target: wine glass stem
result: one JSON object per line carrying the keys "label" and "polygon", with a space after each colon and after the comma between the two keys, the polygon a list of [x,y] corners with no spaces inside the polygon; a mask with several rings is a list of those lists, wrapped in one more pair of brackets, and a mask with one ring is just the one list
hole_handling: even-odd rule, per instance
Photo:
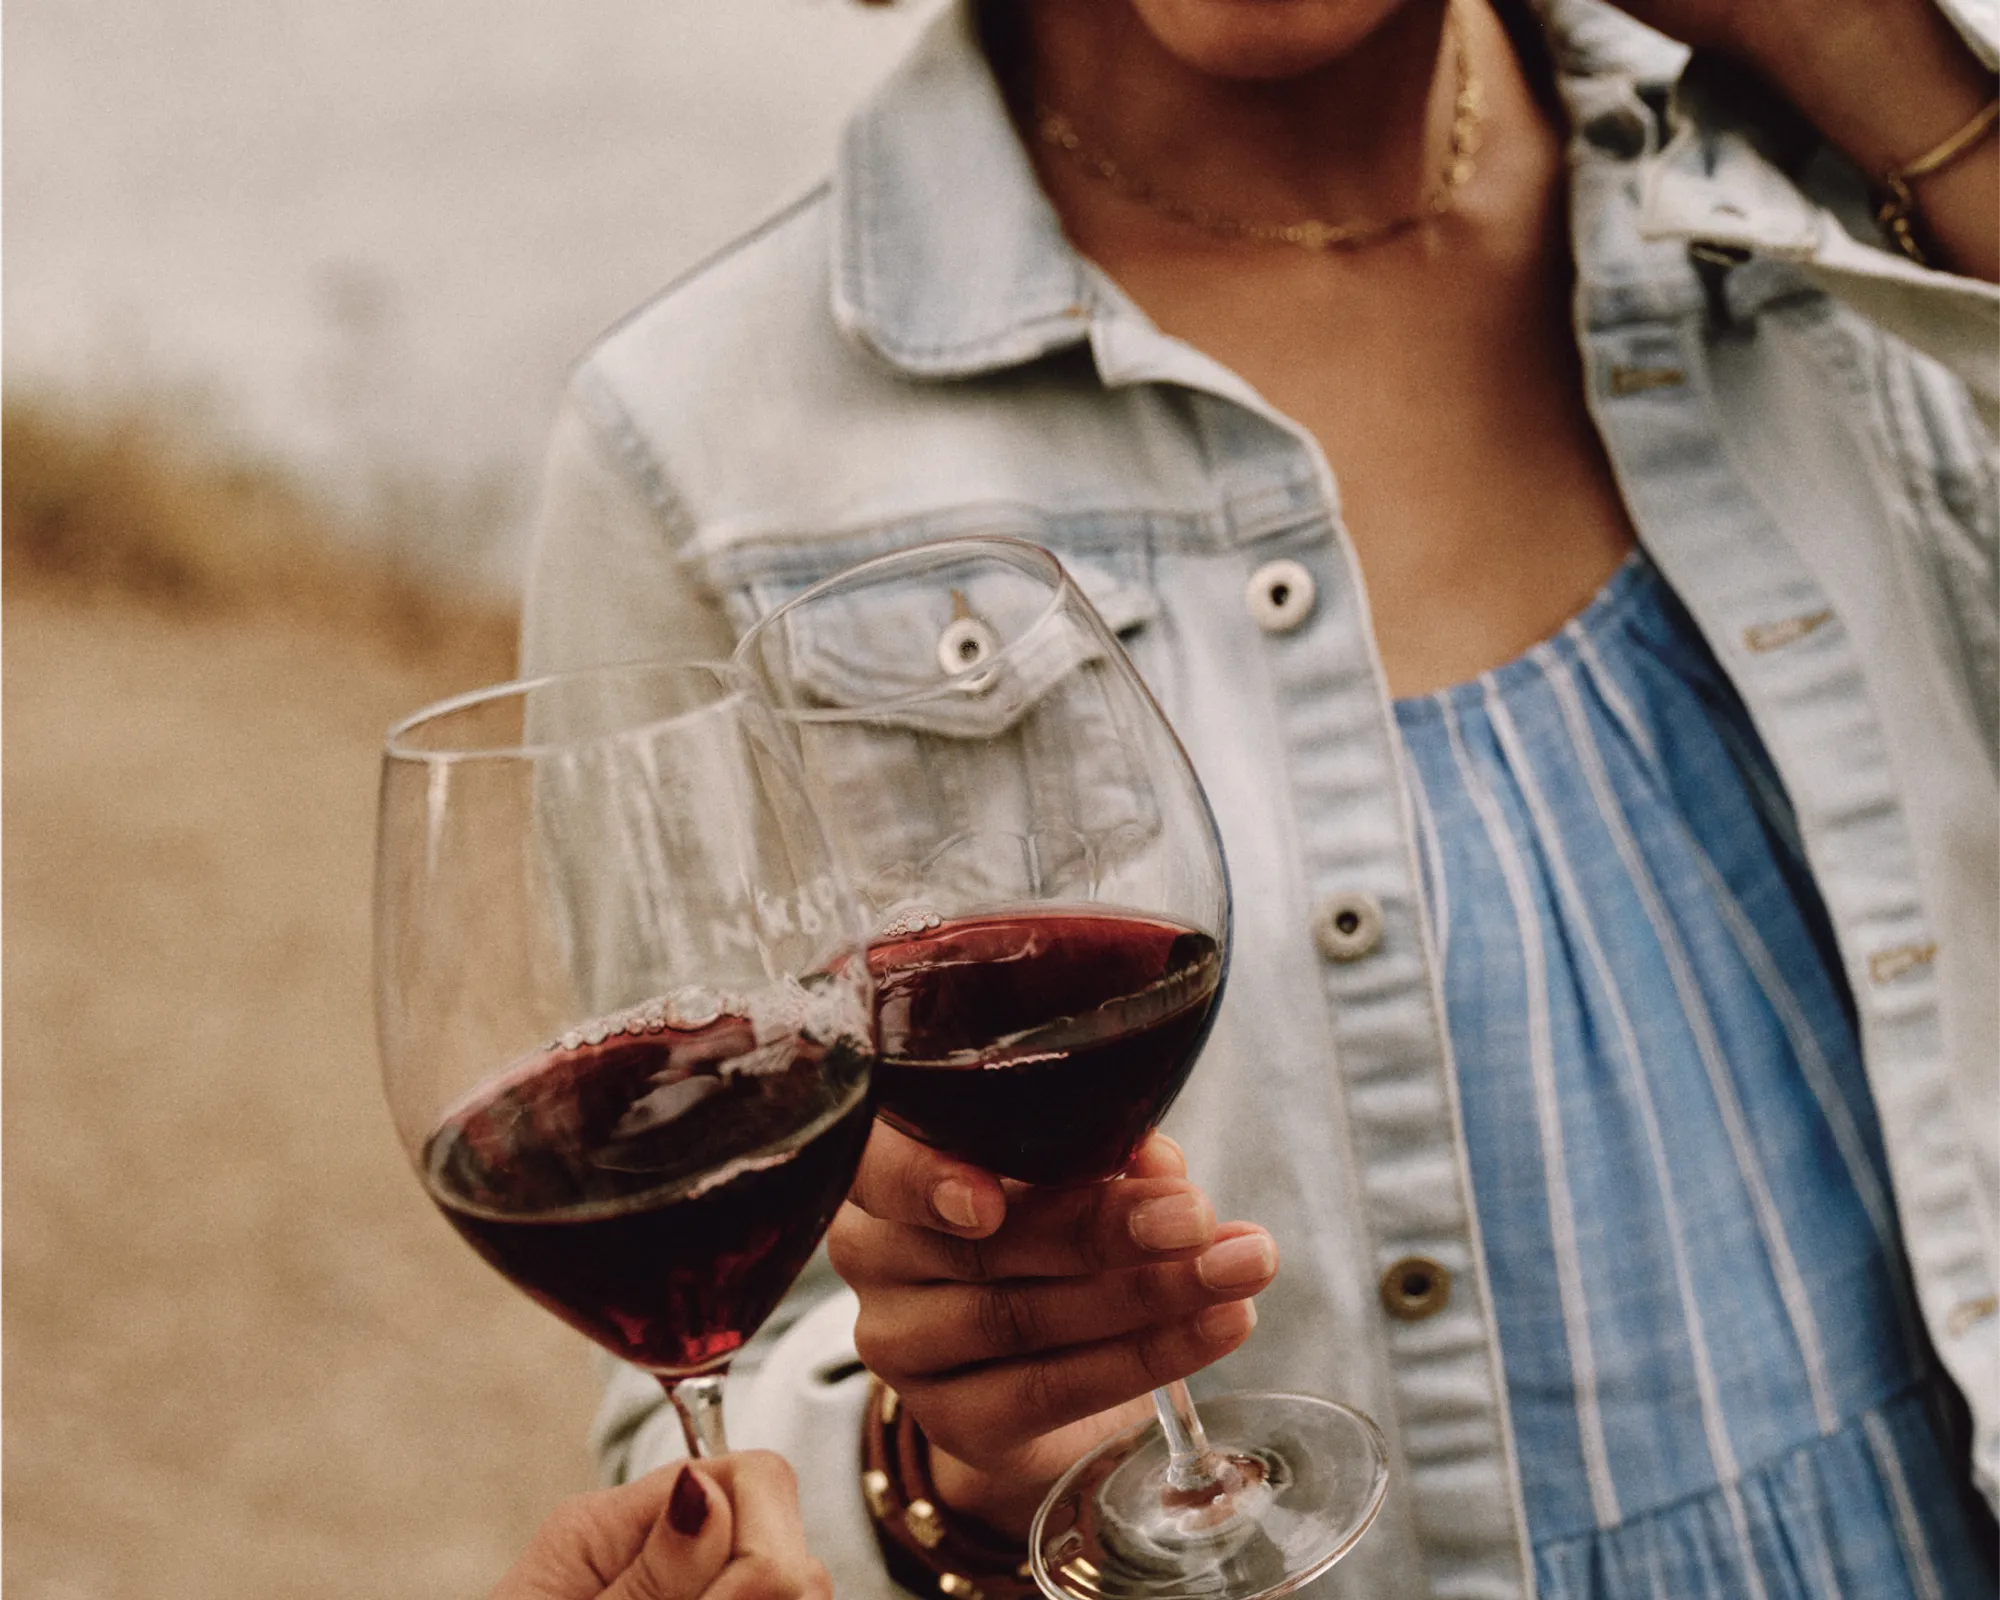
{"label": "wine glass stem", "polygon": [[699,1459],[722,1455],[728,1451],[723,1418],[723,1373],[711,1373],[672,1380],[662,1380],[680,1421],[689,1457]]}
{"label": "wine glass stem", "polygon": [[1199,1491],[1220,1487],[1220,1478],[1195,1406],[1183,1380],[1153,1390],[1151,1397],[1170,1453],[1165,1475],[1168,1486],[1175,1491]]}

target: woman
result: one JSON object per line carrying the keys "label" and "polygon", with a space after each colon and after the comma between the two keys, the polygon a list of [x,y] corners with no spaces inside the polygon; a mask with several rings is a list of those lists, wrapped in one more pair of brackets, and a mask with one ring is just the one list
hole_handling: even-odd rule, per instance
{"label": "woman", "polygon": [[[843,1594],[976,1586],[1008,1594],[1025,1516],[1055,1472],[1168,1377],[1333,1394],[1384,1423],[1395,1473],[1388,1509],[1323,1592],[1381,1595],[1981,1594],[2000,1467],[1995,1230],[1996,579],[1992,462],[1996,241],[1993,38],[1925,0],[1551,2],[1544,20],[1482,0],[998,0],[948,11],[848,130],[832,181],[678,284],[598,346],[573,379],[536,546],[524,647],[531,668],[662,651],[710,655],[800,586],[878,551],[962,531],[1015,532],[1047,545],[1129,621],[1128,643],[1210,788],[1237,887],[1237,959],[1211,1045],[1133,1184],[1025,1197],[880,1130],[830,1252],[858,1299],[801,1300],[748,1394],[758,1432],[801,1465],[814,1541]],[[642,1390],[614,1383],[600,1433],[614,1467],[656,1458]],[[854,1434],[897,1469],[871,1487],[884,1558],[869,1543]],[[900,1398],[890,1438],[845,1357],[857,1352]]]}

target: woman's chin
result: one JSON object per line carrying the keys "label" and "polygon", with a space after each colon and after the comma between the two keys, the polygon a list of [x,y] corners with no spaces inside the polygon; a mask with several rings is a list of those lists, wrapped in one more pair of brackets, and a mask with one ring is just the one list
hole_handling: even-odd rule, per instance
{"label": "woman's chin", "polygon": [[1130,0],[1146,27],[1167,50],[1192,68],[1217,77],[1254,81],[1272,81],[1303,76],[1336,62],[1354,50],[1407,0]]}

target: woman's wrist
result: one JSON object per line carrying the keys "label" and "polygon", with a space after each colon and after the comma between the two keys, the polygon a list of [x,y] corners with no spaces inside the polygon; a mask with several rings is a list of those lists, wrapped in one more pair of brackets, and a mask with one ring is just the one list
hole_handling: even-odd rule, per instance
{"label": "woman's wrist", "polygon": [[1019,1478],[990,1474],[931,1446],[930,1453],[931,1480],[942,1503],[961,1515],[969,1516],[986,1525],[1024,1540],[1046,1486],[1025,1486]]}
{"label": "woman's wrist", "polygon": [[1933,0],[1849,0],[1843,5],[1813,5],[1810,17],[1794,20],[1790,7],[1749,7],[1734,49],[1867,171],[1881,172],[1906,162],[1943,140],[1994,96],[1994,79]]}
{"label": "woman's wrist", "polygon": [[[1835,6],[1816,0],[1805,9],[1780,4],[1737,7],[1742,22],[1729,50],[1775,87],[1827,138],[1877,184],[1965,127],[1996,95],[1995,79],[1932,0],[1847,0]],[[2000,276],[2000,140],[1989,135],[1950,166],[1912,185],[1915,210],[1940,262],[1990,279]]]}
{"label": "woman's wrist", "polygon": [[937,1481],[936,1468],[950,1459],[935,1453],[892,1389],[873,1379],[863,1417],[861,1490],[887,1568],[898,1584],[914,1593],[949,1600],[1032,1600],[1038,1593],[1027,1563],[1025,1522],[1019,1531],[994,1525],[967,1506],[949,1499]]}

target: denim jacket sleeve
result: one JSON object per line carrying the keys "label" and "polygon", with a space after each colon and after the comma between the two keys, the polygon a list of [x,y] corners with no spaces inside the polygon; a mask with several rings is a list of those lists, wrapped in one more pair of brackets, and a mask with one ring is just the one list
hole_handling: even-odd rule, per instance
{"label": "denim jacket sleeve", "polygon": [[681,518],[671,493],[636,442],[621,442],[621,425],[572,388],[561,403],[546,456],[542,489],[530,545],[520,657],[523,675],[638,658],[719,659],[728,656],[734,641],[719,605],[688,571],[680,557]]}

